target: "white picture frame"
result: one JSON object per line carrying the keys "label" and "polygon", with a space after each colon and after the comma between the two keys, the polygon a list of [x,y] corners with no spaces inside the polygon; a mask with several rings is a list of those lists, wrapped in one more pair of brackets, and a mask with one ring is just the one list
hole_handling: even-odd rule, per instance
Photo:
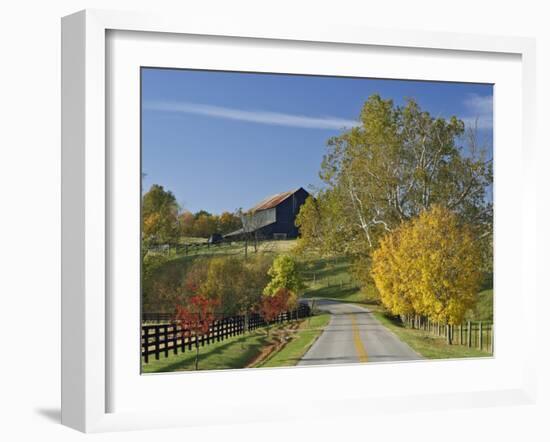
{"label": "white picture frame", "polygon": [[[113,355],[109,329],[117,318],[111,310],[109,268],[111,258],[109,246],[118,230],[109,228],[116,198],[110,192],[111,167],[106,125],[111,112],[108,108],[108,55],[107,32],[137,32],[176,36],[211,36],[260,42],[283,42],[287,45],[319,44],[358,48],[399,49],[403,54],[418,49],[429,51],[436,58],[450,53],[471,55],[481,61],[493,53],[519,60],[519,108],[513,115],[522,117],[520,127],[514,128],[520,147],[509,160],[520,158],[522,185],[516,194],[521,209],[514,220],[521,234],[514,241],[522,273],[513,284],[521,293],[520,305],[535,304],[535,266],[526,265],[525,255],[534,253],[536,243],[534,229],[527,228],[535,219],[534,128],[535,84],[535,47],[532,39],[407,31],[394,32],[371,29],[309,24],[298,27],[286,24],[248,23],[245,18],[229,23],[212,23],[192,17],[187,18],[93,10],[87,10],[63,18],[62,25],[62,374],[62,423],[84,432],[210,424],[213,419],[221,423],[281,419],[297,417],[360,414],[383,410],[393,412],[411,409],[433,409],[532,402],[535,391],[535,322],[527,323],[521,333],[527,343],[509,381],[496,382],[486,388],[477,387],[451,392],[436,388],[423,394],[413,390],[407,393],[369,394],[360,388],[353,394],[334,394],[324,399],[316,396],[294,405],[257,401],[249,404],[243,399],[234,399],[230,409],[206,417],[201,406],[196,407],[195,413],[169,406],[144,409],[113,408],[109,398],[113,389]],[[275,372],[246,370],[239,373],[241,382],[259,386],[271,375],[275,389],[280,382],[308,382],[304,374],[315,372],[289,369]],[[210,383],[236,382],[235,373],[196,374],[195,383],[205,388]],[[500,355],[496,352],[495,363],[479,366],[476,361],[462,361],[472,373],[483,368],[479,375],[488,377],[507,366],[498,364]],[[361,376],[366,366],[354,366],[322,371],[325,376],[335,376],[338,370],[346,370],[345,377]],[[160,375],[163,389],[169,388],[176,378]],[[453,368],[431,361],[434,372]],[[418,376],[425,368],[417,364],[412,370]],[[502,323],[497,331],[506,337],[506,324]],[[497,102],[495,113],[497,119],[501,118]],[[381,368],[370,369],[379,376]],[[237,409],[248,412],[233,413]]]}

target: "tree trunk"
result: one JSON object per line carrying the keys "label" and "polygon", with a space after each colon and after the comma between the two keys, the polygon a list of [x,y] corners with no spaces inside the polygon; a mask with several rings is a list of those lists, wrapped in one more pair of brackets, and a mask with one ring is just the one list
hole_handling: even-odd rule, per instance
{"label": "tree trunk", "polygon": [[447,324],[447,343],[448,345],[452,345],[452,334],[451,325],[449,324]]}

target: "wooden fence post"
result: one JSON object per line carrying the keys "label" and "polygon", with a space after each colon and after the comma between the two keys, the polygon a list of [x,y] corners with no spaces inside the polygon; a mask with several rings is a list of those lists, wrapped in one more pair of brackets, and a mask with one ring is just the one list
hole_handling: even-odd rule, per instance
{"label": "wooden fence post", "polygon": [[165,357],[168,357],[169,352],[168,341],[168,326],[165,325],[164,328],[164,333],[163,337],[164,343],[164,351]]}
{"label": "wooden fence post", "polygon": [[172,333],[173,351],[176,356],[178,354],[177,335],[177,325],[173,325],[172,328]]}
{"label": "wooden fence post", "polygon": [[482,322],[480,320],[479,325],[479,350],[482,350],[483,348],[482,330],[483,330],[482,326]]}
{"label": "wooden fence post", "polygon": [[159,327],[157,326],[156,325],[154,329],[155,333],[155,359],[158,360],[160,359],[159,354],[160,350],[159,343],[160,336],[159,338]]}
{"label": "wooden fence post", "polygon": [[149,354],[148,329],[145,329],[144,338],[144,359],[145,363],[148,363],[149,361]]}

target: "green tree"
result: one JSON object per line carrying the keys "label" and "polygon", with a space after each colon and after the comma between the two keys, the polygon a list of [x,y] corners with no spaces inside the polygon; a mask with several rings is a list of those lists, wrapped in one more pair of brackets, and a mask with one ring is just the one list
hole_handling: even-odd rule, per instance
{"label": "green tree", "polygon": [[227,316],[247,313],[260,302],[263,290],[269,281],[268,271],[271,261],[268,257],[258,256],[245,260],[241,257],[231,256],[217,257],[209,260],[204,282],[200,286],[200,291],[209,297],[218,300],[221,314]]}
{"label": "green tree", "polygon": [[205,210],[200,210],[194,213],[195,220],[196,218],[197,220],[200,216],[204,216],[209,217],[213,215],[209,212]]}
{"label": "green tree", "polygon": [[142,250],[142,307],[145,312],[164,312],[162,304],[166,293],[165,288],[169,287],[171,284],[162,280],[159,284],[164,284],[165,287],[161,287],[162,293],[158,293],[157,291],[159,287],[158,277],[159,269],[162,268],[169,258],[165,255],[161,254],[149,254],[146,250]]}
{"label": "green tree", "polygon": [[205,283],[200,287],[200,291],[207,296],[218,301],[220,310],[219,313],[223,316],[231,316],[238,313],[241,308],[242,286],[243,282],[242,277],[242,260],[236,257],[218,257],[210,260]]}
{"label": "green tree", "polygon": [[194,236],[194,228],[195,218],[192,213],[188,211],[184,211],[179,217],[179,223],[182,236],[187,237]]}
{"label": "green tree", "polygon": [[228,212],[223,212],[219,217],[218,224],[218,228],[220,233],[225,234],[235,231],[241,227],[241,222],[240,218],[236,215],[232,213]]}
{"label": "green tree", "polygon": [[318,192],[317,197],[309,196],[301,207],[296,219],[295,223],[298,228],[300,233],[295,250],[298,254],[312,249],[321,255],[329,255],[335,253],[345,253],[347,250],[347,243],[341,240],[342,230],[343,226],[338,227],[337,223],[340,222],[340,199],[338,198],[337,191],[333,189],[326,189]]}
{"label": "green tree", "polygon": [[291,308],[295,307],[298,301],[298,297],[300,293],[305,287],[305,285],[299,271],[298,265],[295,259],[288,255],[280,255],[275,258],[272,265],[268,271],[268,275],[272,278],[263,291],[265,296],[271,296],[278,292],[279,289],[288,289],[292,294],[288,304],[290,309]]}
{"label": "green tree", "polygon": [[217,224],[216,217],[211,215],[201,214],[195,219],[194,226],[194,236],[200,237],[207,238],[212,234],[217,232]]}
{"label": "green tree", "polygon": [[244,281],[242,292],[241,303],[243,311],[248,313],[256,307],[261,300],[264,288],[268,285],[270,278],[268,272],[273,262],[273,258],[264,254],[257,254],[244,261],[243,259],[243,270],[242,274]]}
{"label": "green tree", "polygon": [[164,243],[176,242],[179,236],[178,212],[179,208],[175,196],[169,191],[164,190],[163,186],[154,184],[147,193],[143,194],[142,205],[142,237],[145,242]]}
{"label": "green tree", "polygon": [[359,275],[366,275],[365,266],[369,266],[371,254],[381,237],[390,232],[403,222],[414,218],[434,205],[447,208],[458,216],[459,222],[470,225],[475,235],[480,238],[492,232],[492,202],[487,196],[487,190],[492,182],[492,159],[487,157],[487,151],[478,144],[475,128],[466,129],[464,123],[455,117],[447,119],[433,117],[410,98],[404,106],[397,106],[391,101],[374,94],[365,103],[360,114],[359,125],[329,140],[327,152],[323,159],[320,175],[325,184],[325,190],[315,195],[316,207],[305,204],[298,218],[302,245],[311,246],[328,245],[329,251],[347,254],[354,259]]}

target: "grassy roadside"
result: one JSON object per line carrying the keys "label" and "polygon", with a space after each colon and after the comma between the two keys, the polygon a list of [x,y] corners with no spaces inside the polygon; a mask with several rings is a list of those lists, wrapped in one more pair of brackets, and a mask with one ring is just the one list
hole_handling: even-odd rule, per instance
{"label": "grassy roadside", "polygon": [[[238,336],[228,338],[223,341],[214,343],[210,345],[200,348],[199,359],[199,370],[214,370],[244,368],[251,361],[259,355],[264,347],[270,344],[274,334],[268,337],[264,328],[255,330],[255,331]],[[195,351],[194,350],[176,355],[171,353],[167,358],[161,355],[160,360],[151,359],[148,364],[142,363],[142,373],[155,373],[179,371],[194,371]],[[278,327],[272,326],[272,332]]]}
{"label": "grassy roadside", "polygon": [[403,326],[400,322],[396,321],[389,317],[381,306],[373,305],[369,305],[368,307],[376,318],[387,328],[391,331],[401,340],[407,344],[418,353],[426,358],[431,359],[463,358],[466,357],[489,357],[492,355],[485,351],[481,351],[477,349],[459,345],[447,345],[444,338],[434,336],[431,334],[422,330],[411,329]]}
{"label": "grassy roadside", "polygon": [[351,265],[349,259],[341,257],[325,258],[321,258],[310,256],[302,259],[302,276],[306,283],[307,288],[303,296],[305,298],[317,298],[332,299],[344,302],[363,302],[374,297],[375,293],[368,290],[361,289],[351,275]]}
{"label": "grassy roadside", "polygon": [[[297,323],[286,323],[272,326],[268,336],[265,328],[258,329],[252,332],[226,339],[201,348],[199,354],[199,370],[216,370],[246,368],[264,352],[277,347],[282,335],[288,340],[284,346],[272,355],[268,356],[268,360],[253,366],[269,367],[295,365],[299,359],[312,344],[329,320],[330,315],[324,314],[307,319],[302,320]],[[170,353],[168,357],[161,356],[159,360],[151,359],[148,364],[142,363],[142,373],[156,373],[180,371],[194,371],[195,349],[176,355]]]}
{"label": "grassy roadside", "polygon": [[300,324],[300,326],[293,335],[291,340],[278,351],[269,356],[268,358],[254,367],[274,367],[293,366],[297,364],[301,358],[309,349],[320,335],[325,327],[329,322],[330,318],[330,314],[323,313],[305,320]]}

